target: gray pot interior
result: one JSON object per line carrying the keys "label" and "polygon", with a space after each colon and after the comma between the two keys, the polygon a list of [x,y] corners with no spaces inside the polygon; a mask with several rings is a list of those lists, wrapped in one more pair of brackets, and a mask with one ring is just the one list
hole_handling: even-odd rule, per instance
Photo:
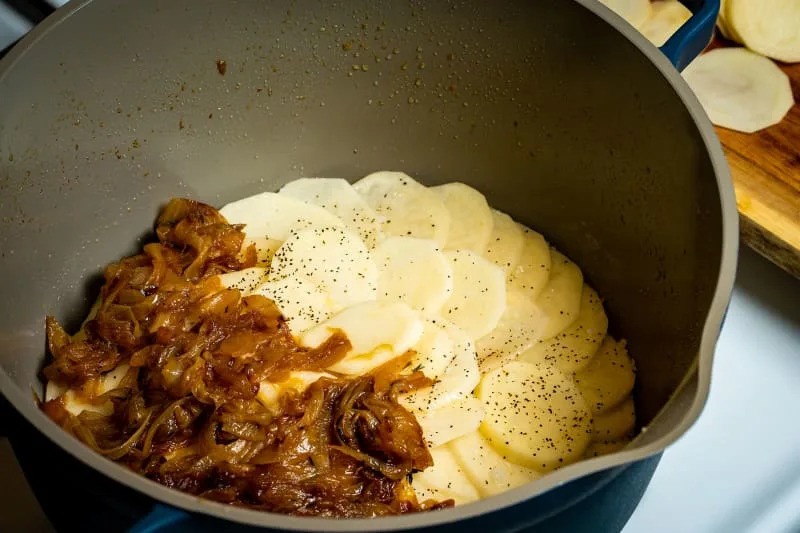
{"label": "gray pot interior", "polygon": [[[33,409],[30,392],[43,390],[37,376],[44,354],[44,316],[51,313],[75,327],[94,298],[101,266],[139,248],[148,235],[158,209],[170,196],[187,196],[217,205],[305,176],[357,178],[378,169],[404,170],[427,184],[459,179],[480,189],[493,205],[540,231],[582,266],[587,278],[605,298],[614,334],[627,338],[638,367],[637,406],[641,424],[651,426],[653,437],[640,443],[641,456],[655,452],[694,419],[705,398],[711,352],[731,287],[735,247],[735,208],[720,148],[698,106],[663,58],[640,38],[624,35],[580,3],[560,1],[514,2],[265,1],[151,0],[70,3],[0,63],[0,314],[0,362],[3,391],[32,422],[75,454],[128,483],[187,507],[204,505],[144,482],[80,449]],[[441,515],[453,519],[522,499],[547,488],[545,483]],[[688,384],[663,416],[653,422],[683,381]],[[233,519],[250,521],[257,513],[231,510]],[[561,480],[593,470],[577,464]],[[699,351],[704,372],[698,384],[696,373]],[[225,60],[224,77],[216,66]]]}

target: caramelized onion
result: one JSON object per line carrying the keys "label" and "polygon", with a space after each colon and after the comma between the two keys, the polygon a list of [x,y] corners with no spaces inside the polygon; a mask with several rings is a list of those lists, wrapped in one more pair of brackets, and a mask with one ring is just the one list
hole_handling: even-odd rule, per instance
{"label": "caramelized onion", "polygon": [[[344,334],[336,333],[316,349],[298,346],[274,302],[260,295],[242,296],[238,290],[223,288],[216,274],[252,266],[257,259],[253,245],[242,253],[243,227],[228,224],[214,208],[191,200],[174,199],[163,210],[155,223],[158,241],[145,245],[143,253],[107,266],[97,314],[84,325],[81,335],[71,339],[53,317],[47,317],[46,327],[51,363],[42,371],[46,378],[71,389],[83,402],[114,411],[109,415],[86,410],[76,417],[66,409],[64,396],[40,405],[49,417],[99,453],[169,487],[230,504],[291,514],[339,517],[376,516],[428,510],[452,505],[452,501],[418,503],[407,477],[433,463],[415,418],[397,403],[397,394],[432,384],[422,373],[408,369],[411,352],[383,366],[370,375],[352,378],[321,378],[301,393],[289,389],[278,397],[278,406],[268,409],[257,400],[258,385],[265,380],[280,382],[298,370],[321,371],[342,359],[352,347]],[[123,378],[109,383],[106,374],[125,362],[131,367]]]}

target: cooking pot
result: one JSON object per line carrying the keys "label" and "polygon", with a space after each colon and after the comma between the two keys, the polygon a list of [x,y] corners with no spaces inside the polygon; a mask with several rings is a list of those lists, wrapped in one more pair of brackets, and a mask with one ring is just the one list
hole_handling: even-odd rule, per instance
{"label": "cooking pot", "polygon": [[[542,524],[589,496],[610,488],[603,506],[621,510],[617,522],[594,521],[592,531],[619,529],[636,504],[662,450],[681,436],[700,414],[708,392],[713,351],[732,288],[737,248],[737,212],[726,162],[710,122],[668,58],[607,9],[592,0],[400,2],[368,0],[329,1],[89,0],[70,2],[34,30],[0,62],[0,311],[0,390],[26,421],[55,445],[84,464],[85,478],[107,486],[138,503],[144,494],[160,503],[133,530],[191,529],[256,526],[287,530],[360,531],[466,527],[517,530]],[[62,431],[37,409],[31,391],[43,395],[39,374],[44,358],[44,316],[51,313],[74,329],[96,296],[102,266],[142,247],[159,207],[171,196],[187,196],[217,205],[305,176],[358,178],[377,169],[400,169],[429,184],[459,179],[483,191],[491,204],[543,233],[582,267],[588,280],[604,296],[613,334],[626,338],[638,369],[636,400],[641,433],[629,447],[617,453],[567,466],[533,483],[475,503],[433,513],[379,519],[337,520],[281,516],[213,503],[160,486],[100,456]],[[708,0],[694,4],[695,16],[663,49],[681,67],[707,44],[719,4]],[[54,477],[61,468],[57,453],[24,454],[43,448],[20,436],[12,441],[29,469],[44,466]]]}

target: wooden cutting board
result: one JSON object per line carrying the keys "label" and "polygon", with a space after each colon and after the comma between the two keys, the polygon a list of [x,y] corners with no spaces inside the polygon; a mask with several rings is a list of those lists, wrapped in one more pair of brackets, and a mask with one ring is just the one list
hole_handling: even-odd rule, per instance
{"label": "wooden cutting board", "polygon": [[[796,103],[784,120],[777,125],[753,134],[745,134],[717,127],[716,129],[728,159],[732,174],[740,216],[742,240],[752,248],[795,276],[800,278],[800,63],[790,65],[778,64],[790,78]],[[717,37],[710,48],[730,45]]]}

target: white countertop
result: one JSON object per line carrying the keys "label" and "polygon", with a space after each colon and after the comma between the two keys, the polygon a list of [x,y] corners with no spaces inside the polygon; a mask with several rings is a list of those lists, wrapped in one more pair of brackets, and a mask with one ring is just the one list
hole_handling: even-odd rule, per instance
{"label": "white countertop", "polygon": [[700,418],[681,440],[667,450],[644,497],[622,533],[795,533],[800,531],[800,280],[793,279],[748,249],[743,249],[740,255],[739,271],[732,301],[716,352],[709,400]]}
{"label": "white countertop", "polygon": [[[800,280],[795,280],[749,250],[744,248],[740,255],[739,273],[733,298],[717,350],[709,401],[699,420],[681,440],[666,451],[649,488],[623,533],[787,533],[800,531],[800,395],[795,387],[800,387]],[[42,533],[52,532],[30,493],[6,442],[0,439],[0,531]]]}

